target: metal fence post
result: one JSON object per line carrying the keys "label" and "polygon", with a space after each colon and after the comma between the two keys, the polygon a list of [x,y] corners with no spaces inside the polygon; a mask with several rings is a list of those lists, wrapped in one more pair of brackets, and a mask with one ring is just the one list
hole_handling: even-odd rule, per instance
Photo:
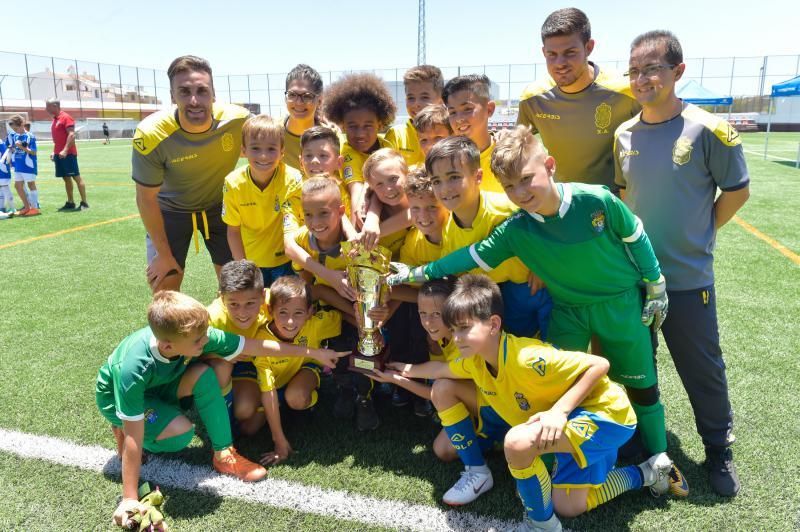
{"label": "metal fence post", "polygon": [[101,112],[102,118],[105,118],[104,101],[103,88],[101,70],[100,65],[101,64],[97,63],[98,74],[99,92],[101,108]]}
{"label": "metal fence post", "polygon": [[28,96],[30,111],[31,111],[30,120],[33,121],[34,119],[34,108],[32,102],[30,79],[28,63],[27,54],[23,54],[24,58],[25,65],[26,79],[26,84],[28,88]]}
{"label": "metal fence post", "polygon": [[703,83],[704,77],[704,72],[705,58],[701,58],[701,66],[700,81],[700,85],[704,84]]}
{"label": "metal fence post", "polygon": [[[731,74],[729,82],[729,87],[728,96],[733,96],[732,91],[733,93],[733,82],[735,71],[736,56],[735,55],[732,59]],[[732,109],[733,109],[733,101],[732,104],[729,106],[728,119],[730,121]]]}
{"label": "metal fence post", "polygon": [[118,76],[120,92],[120,118],[125,118],[124,105],[124,100],[125,96],[124,91],[122,80],[121,69],[121,65],[118,65]]}
{"label": "metal fence post", "polygon": [[142,118],[141,95],[141,84],[139,74],[139,67],[135,67],[136,69],[136,82],[137,80],[136,89],[136,95],[138,103],[139,111],[139,120],[143,119]]}
{"label": "metal fence post", "polygon": [[76,96],[77,95],[80,113],[81,119],[85,118],[83,109],[82,104],[81,87],[80,80],[80,73],[79,73],[77,60],[73,60],[75,67]]}
{"label": "metal fence post", "polygon": [[[54,59],[51,55],[51,65],[52,69],[51,74],[53,82],[54,93],[53,97],[60,100],[60,98],[58,94],[55,73]],[[30,83],[29,85],[29,92],[30,90]],[[27,60],[27,55],[26,58]]]}
{"label": "metal fence post", "polygon": [[246,77],[247,81],[248,103],[248,105],[252,103],[251,91],[250,82],[250,76],[249,73]]}
{"label": "metal fence post", "polygon": [[230,75],[228,75],[226,76],[228,91],[229,94],[228,103],[233,103],[232,98],[232,94],[230,82]]}
{"label": "metal fence post", "polygon": [[267,87],[268,105],[268,109],[269,109],[268,113],[271,117],[272,116],[271,101],[271,96],[270,79],[269,74],[266,75],[267,83]]}
{"label": "metal fence post", "polygon": [[158,95],[156,71],[157,70],[153,69],[154,92],[154,100],[153,105],[158,105]]}

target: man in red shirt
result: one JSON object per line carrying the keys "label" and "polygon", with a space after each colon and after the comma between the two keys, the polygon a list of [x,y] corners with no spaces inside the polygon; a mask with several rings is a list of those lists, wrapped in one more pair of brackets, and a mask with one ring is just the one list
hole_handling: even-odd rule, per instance
{"label": "man in red shirt", "polygon": [[[54,118],[51,127],[51,131],[54,144],[54,149],[51,159],[55,164],[55,176],[63,178],[67,196],[66,204],[58,211],[78,210],[89,209],[86,199],[86,191],[84,182],[80,175],[77,159],[77,151],[75,140],[74,120],[70,115],[60,109],[60,100],[52,98],[46,101],[46,111]],[[80,205],[76,207],[73,195],[73,179],[77,185],[81,198]]]}

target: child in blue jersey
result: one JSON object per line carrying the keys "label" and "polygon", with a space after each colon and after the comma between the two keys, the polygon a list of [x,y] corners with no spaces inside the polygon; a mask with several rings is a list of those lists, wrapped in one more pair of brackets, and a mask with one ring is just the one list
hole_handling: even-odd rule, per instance
{"label": "child in blue jersey", "polygon": [[[11,154],[11,163],[13,167],[15,188],[23,204],[23,208],[17,213],[21,216],[34,216],[42,213],[39,209],[38,190],[36,186],[37,166],[37,146],[36,139],[30,132],[26,131],[24,118],[20,115],[14,115],[9,121],[9,125],[13,131],[8,138],[8,147]],[[26,193],[26,183],[28,189]]]}
{"label": "child in blue jersey", "polygon": [[11,166],[9,162],[10,154],[6,142],[0,142],[0,219],[6,219],[11,217],[15,214],[15,210],[13,195],[10,188],[11,176]]}
{"label": "child in blue jersey", "polygon": [[[435,378],[432,397],[445,429],[466,469],[459,480],[443,497],[445,504],[456,505],[468,504],[493,486],[492,475],[483,457],[477,433],[503,443],[506,459],[525,509],[525,518],[519,530],[562,530],[556,514],[573,517],[592,509],[627,491],[650,485],[661,492],[667,491],[669,466],[658,468],[650,461],[621,468],[614,468],[618,449],[635,431],[636,417],[623,389],[607,378],[608,360],[585,353],[559,350],[539,340],[514,336],[503,331],[503,302],[498,286],[485,275],[462,276],[443,306],[443,321],[450,329],[461,356],[448,363],[434,361],[418,365],[391,364],[392,369],[409,378]],[[552,479],[541,458],[544,453],[555,453],[556,465]],[[467,406],[472,400],[478,403],[479,426],[477,431]],[[463,379],[476,383],[474,389],[456,386]]]}

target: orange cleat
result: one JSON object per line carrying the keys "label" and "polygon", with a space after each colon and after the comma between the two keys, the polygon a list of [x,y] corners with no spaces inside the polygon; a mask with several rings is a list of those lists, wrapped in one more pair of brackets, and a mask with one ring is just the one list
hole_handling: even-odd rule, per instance
{"label": "orange cleat", "polygon": [[34,208],[30,208],[20,216],[33,216],[40,215],[41,213],[40,209]]}
{"label": "orange cleat", "polygon": [[233,446],[215,455],[213,459],[213,467],[218,473],[234,476],[245,482],[255,482],[261,480],[267,476],[267,470],[259,464],[250,461],[239,454]]}

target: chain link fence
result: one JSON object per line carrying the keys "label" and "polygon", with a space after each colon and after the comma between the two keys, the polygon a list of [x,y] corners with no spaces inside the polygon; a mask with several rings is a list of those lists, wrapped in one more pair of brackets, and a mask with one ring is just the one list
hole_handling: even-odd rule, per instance
{"label": "chain link fence", "polygon": [[[61,101],[62,108],[94,130],[93,119],[140,120],[151,113],[170,105],[169,84],[166,71],[141,67],[107,64],[28,54],[0,52],[0,112],[26,112],[33,122],[50,120],[44,109],[45,100],[54,97]],[[767,113],[771,85],[800,75],[800,55],[784,55],[687,59],[686,80],[694,80],[715,93],[734,96],[733,106],[718,111],[738,113]],[[236,74],[214,75],[217,100],[245,105],[253,111],[278,116],[285,115],[284,93],[286,73],[266,74]],[[497,119],[514,114],[519,95],[527,84],[546,75],[545,64],[476,65],[442,67],[446,79],[462,74],[483,73],[493,81],[493,95],[499,104]],[[400,116],[405,113],[402,79],[405,68],[368,70],[385,80],[397,102]],[[603,67],[621,71],[627,68],[627,60],[597,62]],[[329,84],[350,71],[320,72],[325,83]],[[44,137],[49,136],[49,128],[34,127]],[[115,131],[128,132],[130,128],[115,128]]]}

